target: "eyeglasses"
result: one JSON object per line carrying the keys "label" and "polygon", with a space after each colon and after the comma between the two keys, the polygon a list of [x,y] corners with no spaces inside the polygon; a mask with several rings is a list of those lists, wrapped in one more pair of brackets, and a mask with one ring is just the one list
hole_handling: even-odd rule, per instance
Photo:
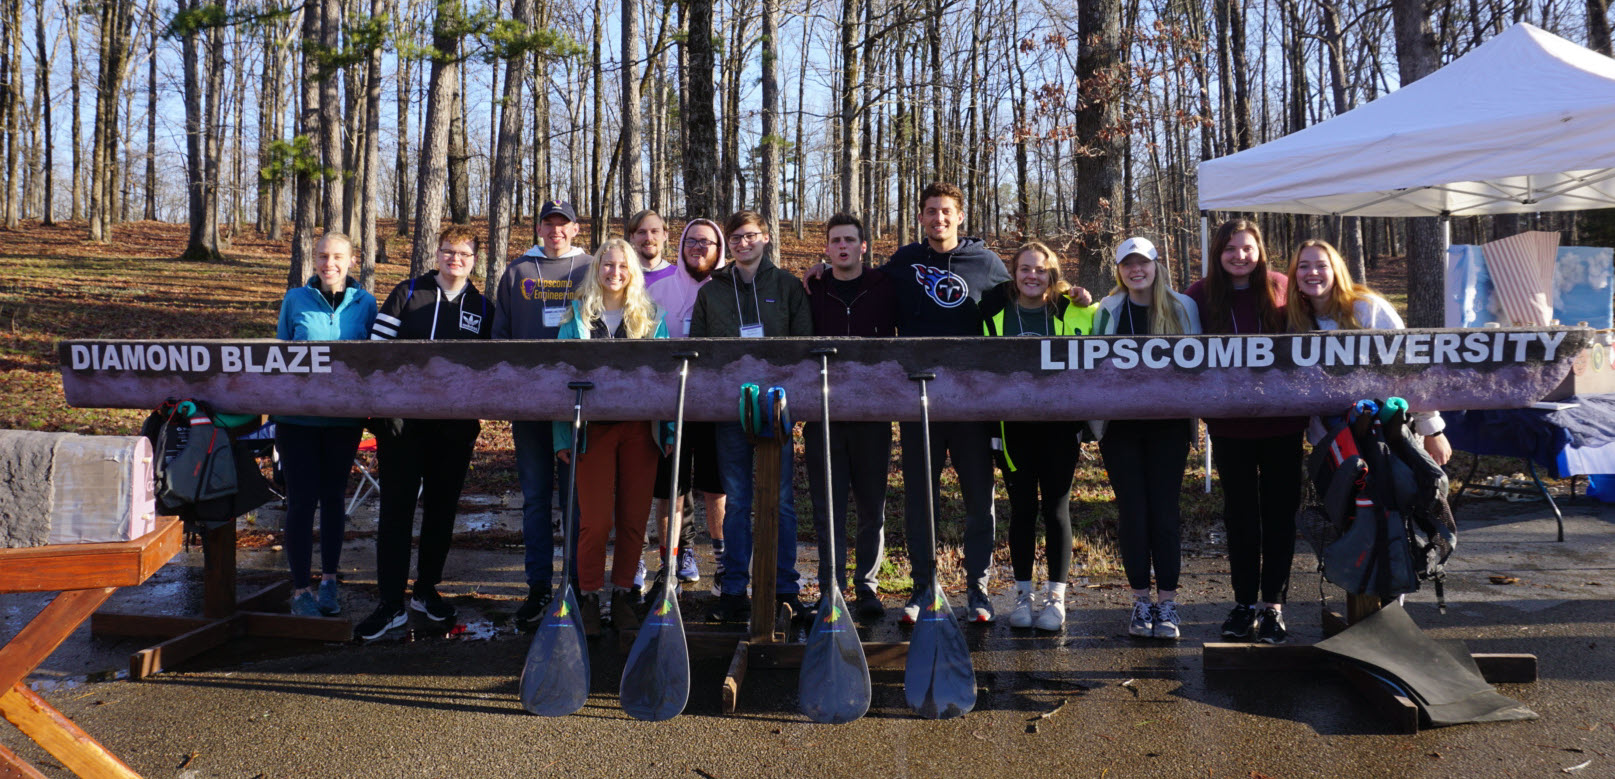
{"label": "eyeglasses", "polygon": [[682,241],[683,248],[695,249],[703,251],[709,248],[716,246],[717,242],[698,239],[686,239]]}
{"label": "eyeglasses", "polygon": [[475,259],[475,252],[452,252],[439,250],[439,255],[446,258],[469,259]]}
{"label": "eyeglasses", "polygon": [[748,244],[756,242],[766,237],[765,233],[753,231],[755,232],[731,234],[729,238],[732,244]]}

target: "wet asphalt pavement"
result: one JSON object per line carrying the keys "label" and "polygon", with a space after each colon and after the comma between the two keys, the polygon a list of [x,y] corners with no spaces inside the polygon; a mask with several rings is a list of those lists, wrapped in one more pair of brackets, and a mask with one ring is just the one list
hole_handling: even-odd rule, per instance
{"label": "wet asphalt pavement", "polygon": [[[979,685],[977,710],[957,721],[918,720],[904,704],[901,670],[876,670],[870,715],[846,726],[816,725],[797,712],[795,671],[752,671],[734,716],[721,715],[720,685],[729,657],[695,658],[686,714],[664,723],[641,723],[623,714],[616,700],[622,662],[612,633],[593,647],[591,702],[574,716],[550,720],[525,714],[516,701],[516,681],[528,640],[502,624],[521,594],[520,554],[509,550],[453,552],[444,591],[461,610],[461,621],[494,634],[483,640],[434,638],[418,616],[416,640],[389,639],[362,646],[240,641],[147,682],[95,681],[147,642],[91,638],[83,628],[31,678],[42,694],[141,773],[150,777],[497,777],[517,776],[882,777],[978,776],[1207,777],[1547,776],[1586,763],[1573,776],[1615,776],[1615,508],[1583,499],[1567,508],[1567,544],[1553,543],[1553,519],[1545,505],[1483,501],[1460,509],[1460,547],[1449,567],[1448,614],[1438,614],[1429,591],[1409,597],[1408,613],[1434,637],[1465,639],[1473,652],[1532,652],[1540,657],[1541,681],[1498,688],[1542,715],[1537,721],[1451,727],[1407,735],[1391,733],[1353,688],[1335,674],[1288,672],[1206,673],[1199,652],[1230,607],[1225,563],[1217,556],[1188,557],[1180,598],[1185,636],[1175,645],[1127,637],[1128,592],[1118,576],[1073,585],[1065,633],[1053,637],[998,625],[967,628]],[[145,586],[115,594],[111,608],[183,613],[196,607],[200,549],[185,552]],[[1319,584],[1306,543],[1300,541],[1287,616],[1294,642],[1320,639]],[[355,541],[344,552],[348,616],[358,620],[375,604],[370,541]],[[45,603],[42,595],[0,595],[0,638],[9,638]],[[280,556],[272,552],[242,551],[242,589],[280,577]],[[54,776],[67,774],[54,760],[10,727],[0,727],[0,741]],[[892,596],[886,621],[864,631],[870,640],[901,640]],[[706,580],[682,605],[688,619],[704,613]],[[1492,585],[1492,575],[1516,577],[1516,584]],[[995,599],[1003,615],[1012,598],[1001,592]],[[805,548],[800,570],[813,571]]]}

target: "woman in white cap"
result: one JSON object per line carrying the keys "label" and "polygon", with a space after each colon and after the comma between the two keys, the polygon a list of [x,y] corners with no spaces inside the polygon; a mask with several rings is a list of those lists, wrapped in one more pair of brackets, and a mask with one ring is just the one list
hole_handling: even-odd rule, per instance
{"label": "woman in white cap", "polygon": [[[1180,520],[1179,497],[1191,436],[1191,421],[1187,419],[1090,421],[1118,502],[1118,545],[1135,602],[1128,633],[1143,638],[1178,639],[1180,632],[1175,600],[1180,568]],[[1197,303],[1172,289],[1167,265],[1149,239],[1133,236],[1122,243],[1115,252],[1115,289],[1100,301],[1093,333],[1097,335],[1133,335],[1194,334],[1200,332]],[[1150,585],[1153,566],[1157,600],[1152,601]]]}

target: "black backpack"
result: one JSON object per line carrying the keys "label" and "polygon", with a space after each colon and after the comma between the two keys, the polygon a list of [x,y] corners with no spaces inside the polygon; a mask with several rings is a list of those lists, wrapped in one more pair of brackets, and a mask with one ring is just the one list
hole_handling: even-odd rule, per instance
{"label": "black backpack", "polygon": [[257,417],[234,418],[245,423],[233,429],[227,427],[205,402],[169,398],[149,415],[142,426],[142,435],[151,440],[156,454],[155,495],[160,512],[180,516],[188,526],[209,529],[223,524],[268,502],[273,495],[250,450],[236,445],[234,438],[256,427]]}
{"label": "black backpack", "polygon": [[1307,467],[1313,495],[1298,523],[1317,551],[1324,577],[1352,594],[1374,594],[1385,600],[1418,590],[1425,579],[1434,584],[1439,604],[1444,607],[1444,565],[1456,545],[1456,526],[1446,499],[1448,484],[1446,474],[1414,440],[1409,426],[1406,403],[1395,397],[1387,401],[1360,401],[1346,418],[1338,420],[1314,449]]}

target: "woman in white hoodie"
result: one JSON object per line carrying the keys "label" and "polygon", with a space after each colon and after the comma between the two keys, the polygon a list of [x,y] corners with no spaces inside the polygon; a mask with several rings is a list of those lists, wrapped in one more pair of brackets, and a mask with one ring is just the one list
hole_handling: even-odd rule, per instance
{"label": "woman in white hoodie", "polygon": [[[1135,601],[1129,628],[1130,635],[1175,640],[1181,635],[1175,601],[1181,564],[1179,496],[1191,438],[1191,419],[1127,420],[1091,423],[1118,503],[1118,544]],[[1170,270],[1150,240],[1133,236],[1116,249],[1115,289],[1100,302],[1094,330],[1095,335],[1132,335],[1199,334],[1199,308],[1192,299],[1171,289]],[[1158,599],[1152,601],[1150,588],[1152,567]]]}
{"label": "woman in white hoodie", "polygon": [[[1335,247],[1322,239],[1310,239],[1302,242],[1290,264],[1286,313],[1290,332],[1306,332],[1311,330],[1400,329],[1405,325],[1389,302],[1363,285],[1352,282],[1345,260]],[[1445,465],[1451,457],[1451,448],[1443,433],[1445,424],[1437,411],[1414,412],[1411,417],[1415,431],[1422,439],[1423,447],[1438,465]],[[1314,417],[1309,424],[1307,440],[1315,446],[1327,433],[1319,419]]]}

